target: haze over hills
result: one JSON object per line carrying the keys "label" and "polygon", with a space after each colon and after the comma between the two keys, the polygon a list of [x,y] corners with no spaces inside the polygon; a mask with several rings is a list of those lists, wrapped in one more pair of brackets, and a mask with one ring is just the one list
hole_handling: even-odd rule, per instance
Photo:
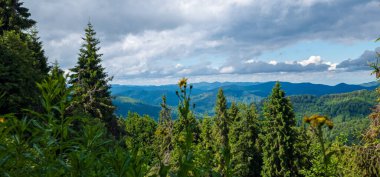
{"label": "haze over hills", "polygon": [[[229,102],[242,102],[249,103],[254,102],[258,104],[266,97],[270,94],[271,90],[275,83],[274,81],[261,83],[255,82],[219,82],[209,83],[203,82],[193,84],[192,95],[192,101],[195,105],[194,111],[199,114],[207,113],[212,116],[217,92],[219,88],[223,88],[225,94]],[[140,114],[147,114],[153,117],[157,118],[160,108],[161,98],[164,94],[166,96],[168,105],[175,107],[178,103],[178,99],[175,93],[178,87],[174,84],[170,85],[152,86],[112,85],[111,92],[115,96],[114,103],[117,107],[117,115],[126,115],[129,111],[136,112]],[[299,83],[281,82],[282,87],[288,96],[301,95],[312,95],[317,98],[325,95],[345,93],[361,90],[373,90],[377,87],[377,83],[367,83],[359,85],[354,85],[342,83],[332,86],[320,84],[306,83]]]}

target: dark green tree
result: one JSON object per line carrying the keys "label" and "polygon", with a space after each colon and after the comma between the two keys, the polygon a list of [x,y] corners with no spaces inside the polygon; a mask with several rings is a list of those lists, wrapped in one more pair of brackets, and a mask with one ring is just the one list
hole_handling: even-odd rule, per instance
{"label": "dark green tree", "polygon": [[101,65],[101,56],[103,55],[98,53],[99,49],[98,44],[101,42],[95,37],[96,33],[93,28],[93,27],[89,22],[85,31],[84,43],[80,51],[78,60],[77,65],[70,70],[74,73],[70,77],[70,83],[74,89],[74,99],[85,113],[87,113],[94,117],[96,117],[104,119],[108,119],[113,116],[114,106],[112,105],[112,101],[109,90],[111,86],[107,83],[113,78],[108,77],[104,69]]}
{"label": "dark green tree", "polygon": [[289,99],[285,97],[285,92],[281,90],[279,82],[277,82],[272,90],[272,92],[264,106],[264,113],[263,130],[261,137],[263,144],[262,150],[263,152],[263,165],[261,173],[262,176],[298,176],[298,168],[297,164],[298,160],[296,153],[295,146],[297,139],[297,135],[295,129],[295,117],[292,106]]}
{"label": "dark green tree", "polygon": [[33,53],[32,52],[33,62],[33,66],[39,73],[40,74],[35,77],[40,77],[37,79],[42,80],[48,75],[48,74],[51,68],[52,67],[48,65],[48,59],[45,55],[45,52],[43,48],[42,47],[42,42],[41,42],[39,37],[38,36],[38,32],[36,29],[32,29],[29,35],[28,36],[28,47]]}
{"label": "dark green tree", "polygon": [[243,104],[239,105],[239,109],[237,117],[231,125],[230,135],[231,151],[231,161],[233,169],[233,176],[247,177],[254,176],[260,176],[261,166],[261,155],[257,146],[259,130],[258,121],[258,115],[256,110],[254,104],[249,105]]}
{"label": "dark green tree", "polygon": [[126,138],[126,143],[128,148],[131,149],[137,149],[143,153],[146,154],[152,154],[153,152],[153,148],[154,134],[156,130],[157,126],[157,124],[153,119],[148,116],[141,116],[136,113],[129,113],[127,117],[125,122]]}
{"label": "dark green tree", "polygon": [[217,165],[218,165],[217,169],[219,173],[223,176],[229,176],[230,171],[229,167],[230,163],[230,154],[229,135],[228,137],[229,131],[229,123],[230,123],[228,115],[227,102],[222,89],[220,88],[218,92],[215,108],[215,118],[216,142],[216,149],[217,147],[216,153]]}
{"label": "dark green tree", "polygon": [[108,76],[101,64],[102,59],[101,58],[102,54],[99,54],[99,40],[95,36],[96,34],[91,23],[88,23],[85,33],[84,42],[80,51],[77,65],[71,69],[72,73],[69,82],[71,84],[74,91],[73,96],[73,108],[75,108],[74,112],[77,112],[87,114],[93,117],[99,118],[105,122],[110,132],[116,136],[119,134],[119,130],[116,119],[113,113],[114,113],[115,108],[112,104],[112,99],[110,91],[110,86],[108,83],[112,78]]}
{"label": "dark green tree", "polygon": [[35,83],[39,80],[34,76],[39,75],[38,69],[33,68],[33,51],[28,48],[27,42],[21,39],[20,34],[14,31],[7,31],[2,35],[0,37],[0,93],[5,95],[4,100],[6,100],[4,105],[0,110],[0,114],[11,113],[20,113],[22,108],[26,108],[30,109],[37,104],[38,100],[38,90]]}
{"label": "dark green tree", "polygon": [[0,0],[0,34],[3,34],[4,31],[14,30],[18,32],[21,32],[21,30],[25,30],[30,28],[36,24],[37,23],[33,20],[29,18],[31,14],[29,13],[29,9],[22,7],[23,3],[18,0]]}
{"label": "dark green tree", "polygon": [[38,110],[36,109],[42,109],[40,104],[38,104],[38,90],[36,86],[36,82],[41,82],[48,76],[49,68],[47,64],[47,59],[44,55],[42,44],[38,39],[37,34],[34,30],[29,34],[27,30],[31,29],[36,22],[30,18],[29,20],[30,14],[27,8],[22,7],[23,3],[16,0],[0,0],[0,34],[7,44],[3,43],[0,62],[0,82],[5,85],[0,86],[0,93],[5,93],[7,96],[7,102],[0,111],[0,113],[7,113],[12,112],[20,115],[22,108]]}
{"label": "dark green tree", "polygon": [[196,167],[200,173],[201,176],[211,176],[216,173],[213,170],[213,169],[215,162],[214,154],[215,156],[214,147],[214,143],[215,137],[214,139],[212,130],[213,131],[212,127],[214,126],[214,119],[210,117],[206,116],[201,120],[199,125],[200,127],[199,141],[196,148]]}
{"label": "dark green tree", "polygon": [[234,122],[237,118],[239,110],[236,103],[234,102],[232,102],[230,108],[228,110],[228,115],[230,119],[230,123]]}

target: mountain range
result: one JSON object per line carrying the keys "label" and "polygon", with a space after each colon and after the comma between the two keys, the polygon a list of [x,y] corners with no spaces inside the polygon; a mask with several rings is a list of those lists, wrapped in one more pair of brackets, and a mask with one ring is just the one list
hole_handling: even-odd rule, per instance
{"label": "mountain range", "polygon": [[[205,114],[212,115],[216,97],[219,88],[223,89],[229,103],[234,102],[254,103],[258,104],[269,95],[275,83],[274,81],[272,82],[265,82],[261,83],[257,82],[220,82],[208,83],[204,82],[192,84],[193,88],[191,94],[192,101],[195,105],[194,112],[200,115]],[[160,108],[161,99],[164,94],[166,96],[168,105],[174,108],[178,103],[178,99],[175,93],[178,89],[178,85],[172,84],[173,85],[151,86],[116,85],[112,85],[111,91],[113,96],[115,97],[114,102],[117,108],[116,114],[124,116],[130,111],[141,114],[146,114],[155,118],[157,118]],[[333,86],[320,84],[306,83],[302,83],[280,82],[282,88],[286,93],[287,96],[303,95],[310,95],[316,97],[321,97],[326,95],[347,93],[362,90],[373,90],[378,86],[378,82],[374,82],[356,85],[341,83]]]}

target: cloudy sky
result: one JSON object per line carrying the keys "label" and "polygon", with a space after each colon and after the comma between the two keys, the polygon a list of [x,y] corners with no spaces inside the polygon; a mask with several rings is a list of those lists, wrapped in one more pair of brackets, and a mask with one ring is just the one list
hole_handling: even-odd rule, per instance
{"label": "cloudy sky", "polygon": [[30,9],[33,18],[38,22],[37,26],[50,62],[58,61],[64,69],[72,68],[75,64],[84,33],[84,29],[89,21],[94,25],[103,55],[103,65],[108,73],[115,78],[112,83],[142,85],[152,84],[157,85],[175,83],[180,77],[190,77],[190,82],[239,81],[250,81],[257,82],[278,80],[283,81],[320,83],[333,85],[341,82],[352,83],[361,83],[373,81],[367,62],[375,61],[376,51],[380,52],[380,42],[376,43],[373,41],[380,36],[380,2],[375,0],[180,0],[31,0],[25,2],[24,6]]}

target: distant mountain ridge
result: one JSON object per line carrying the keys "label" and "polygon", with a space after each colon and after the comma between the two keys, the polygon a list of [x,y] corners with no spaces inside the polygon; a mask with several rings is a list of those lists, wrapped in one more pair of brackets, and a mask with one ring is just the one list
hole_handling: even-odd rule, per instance
{"label": "distant mountain ridge", "polygon": [[[275,83],[274,81],[270,82],[265,82],[261,83],[257,82],[218,82],[210,83],[204,82],[191,84],[193,85],[192,96],[192,101],[196,106],[195,111],[200,114],[206,113],[208,114],[212,114],[217,92],[219,88],[223,88],[228,101],[243,102],[248,103],[253,102],[257,103],[269,95]],[[128,111],[138,112],[140,114],[147,114],[153,117],[157,117],[160,109],[161,98],[164,94],[166,96],[168,105],[175,107],[178,103],[178,99],[175,93],[178,87],[175,83],[170,85],[154,86],[143,86],[121,85],[112,85],[111,90],[112,94],[115,98],[114,103],[117,107],[117,114],[125,116]],[[280,82],[282,88],[286,93],[287,96],[296,95],[309,95],[320,96],[332,94],[337,94],[351,92],[359,90],[373,90],[379,85],[376,83],[368,83],[360,85],[354,85],[342,83],[332,86],[320,84],[306,83],[302,83]]]}

